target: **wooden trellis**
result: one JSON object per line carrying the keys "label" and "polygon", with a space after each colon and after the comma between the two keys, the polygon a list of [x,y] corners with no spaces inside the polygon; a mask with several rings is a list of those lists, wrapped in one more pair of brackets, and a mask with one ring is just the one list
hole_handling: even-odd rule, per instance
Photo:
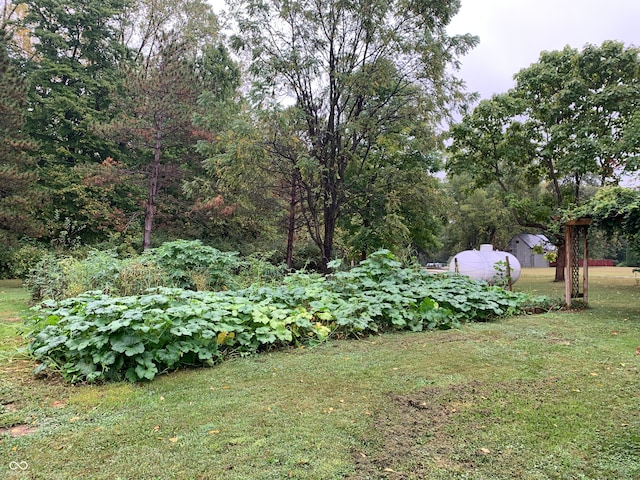
{"label": "wooden trellis", "polygon": [[[565,290],[566,304],[570,307],[573,299],[581,299],[586,306],[588,302],[588,228],[591,223],[591,218],[580,218],[575,220],[570,221],[565,224]],[[582,255],[583,264],[582,287],[582,293],[580,290],[580,251],[581,239],[583,248]]]}

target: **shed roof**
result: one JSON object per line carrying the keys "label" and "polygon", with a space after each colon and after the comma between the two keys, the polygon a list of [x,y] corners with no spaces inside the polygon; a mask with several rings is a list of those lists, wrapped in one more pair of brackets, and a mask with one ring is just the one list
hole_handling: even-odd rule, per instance
{"label": "shed roof", "polygon": [[552,247],[552,245],[546,236],[541,234],[531,234],[523,233],[515,236],[512,240],[519,240],[523,242],[530,248],[540,245],[546,248]]}

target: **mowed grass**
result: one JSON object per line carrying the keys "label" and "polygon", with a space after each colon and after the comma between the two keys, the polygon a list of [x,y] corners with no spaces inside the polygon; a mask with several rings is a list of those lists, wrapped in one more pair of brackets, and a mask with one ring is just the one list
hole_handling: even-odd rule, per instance
{"label": "mowed grass", "polygon": [[[630,268],[591,268],[590,273],[590,309],[520,316],[487,323],[464,325],[460,330],[380,335],[351,341],[336,341],[311,349],[293,349],[232,360],[212,368],[173,372],[144,385],[121,383],[96,386],[68,386],[54,377],[34,379],[30,360],[14,350],[22,344],[15,319],[24,307],[27,296],[17,284],[0,283],[0,338],[3,354],[0,365],[0,478],[77,479],[480,479],[639,479],[640,475],[640,319],[639,288]],[[552,269],[524,270],[515,290],[562,297],[565,286],[553,283]]]}

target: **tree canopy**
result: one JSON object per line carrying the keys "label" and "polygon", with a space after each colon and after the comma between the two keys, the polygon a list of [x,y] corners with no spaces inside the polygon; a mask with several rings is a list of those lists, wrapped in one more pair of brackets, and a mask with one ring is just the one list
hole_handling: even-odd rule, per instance
{"label": "tree canopy", "polygon": [[[452,140],[447,168],[450,174],[468,173],[477,185],[497,184],[502,189],[505,206],[511,210],[520,225],[546,233],[559,248],[558,259],[563,259],[564,238],[557,221],[566,210],[582,203],[599,187],[618,184],[622,175],[637,171],[640,152],[638,113],[640,104],[640,50],[614,41],[606,41],[600,46],[587,45],[581,50],[567,47],[561,51],[542,52],[539,61],[515,74],[516,86],[508,92],[484,101],[449,130]],[[559,260],[556,280],[563,279],[563,265]]]}
{"label": "tree canopy", "polygon": [[369,1],[353,0],[334,2],[310,0],[233,0],[229,3],[239,29],[233,43],[237,49],[248,52],[254,99],[259,102],[292,103],[300,112],[297,132],[305,151],[297,164],[310,234],[321,252],[323,269],[332,258],[336,229],[340,215],[356,192],[356,179],[365,172],[372,157],[381,153],[378,145],[382,135],[404,135],[405,144],[423,141],[430,148],[437,122],[447,112],[446,105],[461,97],[461,83],[449,74],[449,67],[456,64],[458,57],[474,45],[478,39],[468,35],[450,37],[445,29],[459,8],[458,1]]}

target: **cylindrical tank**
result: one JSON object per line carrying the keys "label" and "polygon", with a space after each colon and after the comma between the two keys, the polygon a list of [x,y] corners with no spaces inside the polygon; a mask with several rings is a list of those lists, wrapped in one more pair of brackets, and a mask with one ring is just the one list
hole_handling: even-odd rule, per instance
{"label": "cylindrical tank", "polygon": [[449,266],[449,270],[464,275],[468,276],[473,279],[486,281],[489,283],[503,283],[507,278],[507,257],[511,275],[512,284],[516,282],[520,276],[521,266],[516,257],[507,252],[497,251],[493,250],[493,246],[489,244],[484,244],[480,246],[480,250],[466,250],[455,255],[451,260]]}

